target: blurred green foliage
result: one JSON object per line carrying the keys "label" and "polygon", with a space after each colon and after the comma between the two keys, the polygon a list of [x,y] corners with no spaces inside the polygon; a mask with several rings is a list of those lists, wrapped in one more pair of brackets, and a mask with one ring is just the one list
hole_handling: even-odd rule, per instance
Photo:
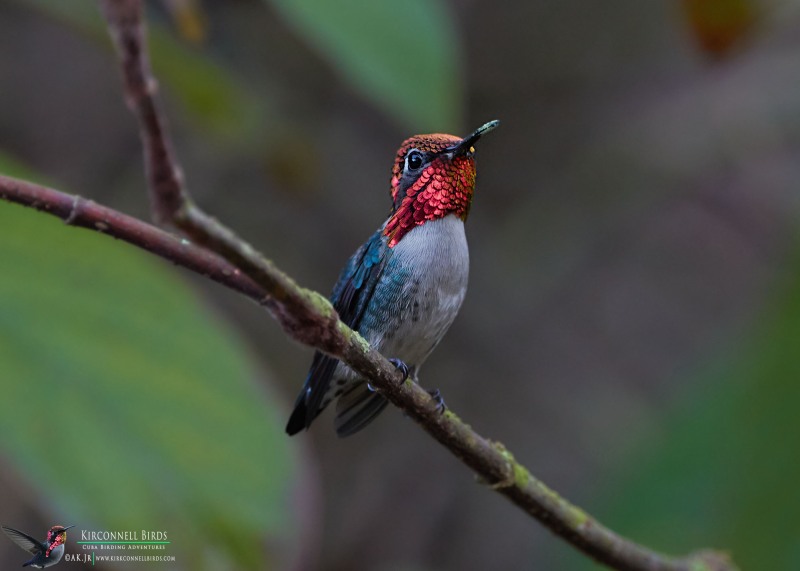
{"label": "blurred green foliage", "polygon": [[310,45],[316,46],[322,56],[330,60],[349,81],[377,105],[416,131],[434,130],[457,131],[462,127],[463,89],[461,82],[459,43],[452,20],[441,0],[406,0],[400,3],[383,0],[344,0],[336,3],[323,0],[269,0]]}
{"label": "blurred green foliage", "polygon": [[673,412],[662,419],[657,431],[643,439],[643,448],[630,456],[628,464],[619,467],[615,483],[601,495],[605,500],[596,513],[617,531],[666,552],[679,553],[702,546],[721,548],[730,552],[741,569],[800,570],[800,496],[794,491],[800,478],[800,458],[795,439],[800,432],[800,360],[797,355],[800,338],[800,255],[795,255],[791,273],[759,325],[741,345],[741,351],[725,354],[733,357],[717,364],[696,379]]}
{"label": "blurred green foliage", "polygon": [[[288,499],[295,468],[278,412],[238,339],[169,268],[151,256],[97,234],[68,227],[52,217],[0,201],[0,300],[0,450],[40,495],[44,508],[85,529],[165,529],[174,543],[170,550],[186,568],[258,568],[265,536],[285,545],[294,528]],[[0,164],[1,172],[24,174],[5,159]]]}

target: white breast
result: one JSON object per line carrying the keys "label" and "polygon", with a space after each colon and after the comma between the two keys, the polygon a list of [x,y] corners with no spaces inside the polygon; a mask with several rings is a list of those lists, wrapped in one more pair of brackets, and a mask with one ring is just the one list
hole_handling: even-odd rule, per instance
{"label": "white breast", "polygon": [[401,359],[410,366],[416,365],[417,369],[428,356],[453,322],[464,299],[467,287],[469,266],[469,256],[463,220],[452,214],[440,219],[427,222],[410,230],[394,248],[393,261],[399,262],[409,273],[403,287],[402,301],[398,306],[397,322],[372,343],[384,354]]}

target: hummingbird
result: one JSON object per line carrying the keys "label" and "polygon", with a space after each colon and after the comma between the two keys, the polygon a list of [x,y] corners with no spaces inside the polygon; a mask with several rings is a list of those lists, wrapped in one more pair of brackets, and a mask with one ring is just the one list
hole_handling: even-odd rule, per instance
{"label": "hummingbird", "polygon": [[60,562],[64,554],[66,538],[66,531],[75,525],[66,527],[57,525],[50,528],[45,541],[41,542],[22,532],[6,526],[0,526],[5,534],[15,543],[25,550],[33,554],[33,558],[22,565],[24,567],[31,566],[35,568],[44,568],[52,566]]}
{"label": "hummingbird", "polygon": [[[392,204],[388,218],[351,257],[340,274],[330,299],[342,321],[361,335],[402,372],[404,381],[410,376],[416,383],[420,367],[440,341],[456,317],[465,296],[468,279],[469,257],[464,225],[471,207],[476,177],[474,145],[484,135],[498,126],[500,122],[494,119],[463,138],[445,134],[416,135],[404,141],[396,154],[390,188]],[[309,428],[313,421],[333,400],[337,400],[334,426],[338,437],[349,436],[364,428],[389,404],[365,379],[335,358],[317,351],[286,427],[289,436]],[[429,391],[443,411],[444,403],[438,390]]]}

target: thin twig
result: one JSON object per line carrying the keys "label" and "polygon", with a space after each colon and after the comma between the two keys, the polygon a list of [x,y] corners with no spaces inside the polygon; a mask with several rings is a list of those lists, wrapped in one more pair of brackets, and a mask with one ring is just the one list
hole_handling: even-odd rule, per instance
{"label": "thin twig", "polygon": [[597,561],[620,571],[735,571],[735,566],[724,553],[705,551],[677,559],[662,555],[621,537],[566,500],[531,475],[506,448],[479,435],[450,411],[439,415],[437,405],[425,391],[410,381],[399,383],[399,373],[359,335],[341,322],[328,301],[315,292],[304,289],[226,228],[199,210],[190,200],[164,124],[155,101],[156,84],[148,65],[140,0],[101,0],[122,64],[126,97],[140,124],[154,215],[159,222],[172,222],[200,246],[188,245],[156,228],[89,201],[5,177],[0,177],[0,197],[59,216],[72,224],[109,234],[205,275],[264,303],[292,338],[341,359],[371,382],[386,398],[420,424],[422,428],[471,468],[488,486],[503,495],[568,542]]}

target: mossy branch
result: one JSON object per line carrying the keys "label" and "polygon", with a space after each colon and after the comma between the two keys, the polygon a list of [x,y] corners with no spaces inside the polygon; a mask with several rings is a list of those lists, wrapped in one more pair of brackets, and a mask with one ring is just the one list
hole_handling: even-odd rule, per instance
{"label": "mossy branch", "polygon": [[139,121],[153,214],[157,222],[173,225],[191,240],[182,239],[154,226],[83,198],[0,175],[0,198],[57,216],[69,224],[108,234],[214,280],[259,302],[270,311],[291,338],[342,360],[366,378],[382,394],[477,474],[481,482],[505,497],[594,560],[620,571],[736,571],[736,567],[724,552],[702,551],[683,557],[671,557],[654,552],[615,533],[532,476],[503,445],[479,435],[450,410],[441,415],[429,394],[411,381],[400,382],[400,373],[356,332],[345,326],[324,296],[300,286],[230,230],[200,210],[191,200],[156,101],[157,84],[149,68],[141,0],[100,0],[120,59],[126,100]]}

